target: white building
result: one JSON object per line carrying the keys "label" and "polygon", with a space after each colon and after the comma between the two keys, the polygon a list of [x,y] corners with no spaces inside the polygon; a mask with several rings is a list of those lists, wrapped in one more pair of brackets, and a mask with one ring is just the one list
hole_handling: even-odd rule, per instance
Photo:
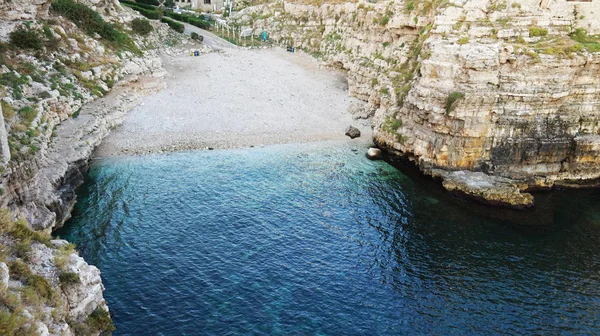
{"label": "white building", "polygon": [[175,0],[175,5],[181,8],[185,9],[200,10],[204,12],[212,12],[219,11],[224,9],[226,5],[229,5],[227,0]]}

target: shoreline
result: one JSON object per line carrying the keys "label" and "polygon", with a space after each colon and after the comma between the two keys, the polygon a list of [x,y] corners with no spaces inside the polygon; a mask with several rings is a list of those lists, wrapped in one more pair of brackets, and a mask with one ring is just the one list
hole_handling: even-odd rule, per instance
{"label": "shoreline", "polygon": [[[272,143],[253,146],[219,148],[213,147],[201,148],[179,149],[168,151],[157,151],[138,153],[117,153],[102,156],[93,154],[90,161],[118,158],[139,157],[150,155],[169,155],[183,153],[234,151],[255,150],[268,149],[272,147],[287,146],[302,146],[304,145],[309,146],[313,145],[335,143],[342,144],[346,144],[354,146],[353,150],[358,150],[357,154],[365,155],[367,149],[373,145],[371,139],[362,138],[356,139],[351,139],[347,137],[344,139],[317,139],[298,142],[290,142]],[[364,152],[359,151],[364,148]]]}

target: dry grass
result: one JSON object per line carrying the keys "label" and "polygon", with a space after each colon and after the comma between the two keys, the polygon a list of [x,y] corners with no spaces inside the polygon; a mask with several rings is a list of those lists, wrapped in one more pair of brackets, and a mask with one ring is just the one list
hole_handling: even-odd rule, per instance
{"label": "dry grass", "polygon": [[585,46],[582,44],[570,38],[564,37],[555,37],[535,44],[534,49],[539,53],[561,57],[567,57],[575,53],[581,52],[585,50]]}

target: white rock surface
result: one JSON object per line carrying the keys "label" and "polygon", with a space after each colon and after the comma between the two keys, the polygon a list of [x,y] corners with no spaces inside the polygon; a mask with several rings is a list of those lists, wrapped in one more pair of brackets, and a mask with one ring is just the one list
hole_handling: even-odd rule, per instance
{"label": "white rock surface", "polygon": [[5,289],[8,287],[9,279],[9,270],[5,262],[0,262],[0,287],[1,289]]}

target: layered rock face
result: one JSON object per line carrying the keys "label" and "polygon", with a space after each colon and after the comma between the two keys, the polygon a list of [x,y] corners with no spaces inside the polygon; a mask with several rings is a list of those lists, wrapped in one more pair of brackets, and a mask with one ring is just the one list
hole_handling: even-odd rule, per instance
{"label": "layered rock face", "polygon": [[[600,50],[597,38],[591,35],[600,33],[600,22],[594,19],[600,11],[599,2],[533,1],[415,1],[369,2],[315,5],[281,2],[245,8],[233,19],[236,24],[267,30],[275,41],[294,45],[323,58],[329,64],[347,71],[350,94],[365,101],[374,115],[375,141],[390,152],[410,158],[426,173],[445,179],[447,188],[474,196],[490,203],[524,207],[533,205],[532,195],[519,193],[532,188],[550,188],[554,186],[594,186],[600,177]],[[486,183],[466,183],[470,177]]]}
{"label": "layered rock face", "polygon": [[[142,38],[129,30],[129,22],[137,15],[112,0],[95,0],[81,2],[98,11],[106,22],[118,22],[132,41],[125,48],[115,47],[116,43],[100,39],[98,35],[88,33],[69,20],[49,10],[50,1],[0,1],[0,110],[3,116],[0,120],[0,282],[0,333],[52,335],[96,335],[111,330],[112,325],[103,293],[100,271],[95,267],[87,264],[65,240],[50,240],[49,233],[62,225],[69,217],[75,201],[75,188],[81,184],[95,148],[113,127],[121,123],[126,112],[138,104],[145,95],[161,88],[164,71],[156,48],[165,40],[176,41],[182,39],[165,25],[155,22],[153,33]],[[23,44],[8,37],[15,30],[38,44]]]}
{"label": "layered rock face", "polygon": [[[104,43],[84,33],[73,23],[55,14],[42,24],[38,21],[29,24],[29,29],[47,32],[54,41],[53,48],[43,57],[29,53],[17,54],[10,60],[0,59],[0,81],[4,90],[1,107],[4,113],[0,135],[0,158],[3,163],[0,168],[4,172],[0,178],[0,207],[8,207],[17,217],[24,215],[34,229],[49,231],[59,228],[69,218],[71,209],[75,201],[74,189],[83,181],[82,177],[92,152],[109,130],[120,122],[127,111],[140,101],[141,97],[153,89],[147,81],[142,85],[138,82],[141,75],[159,78],[165,74],[156,50],[147,50],[143,55],[128,51],[115,52]],[[156,23],[156,32],[150,36],[136,41],[137,47],[144,49],[150,45],[158,45],[172,33],[167,27]],[[135,18],[133,11],[118,6],[119,20]],[[95,3],[98,8],[113,8],[114,3],[110,1],[105,4]],[[12,21],[0,21],[0,26],[14,26]],[[118,88],[115,93],[107,94],[114,88]]]}
{"label": "layered rock face", "polygon": [[[42,19],[48,18],[48,12],[52,1],[42,0],[30,0],[24,1],[0,0],[0,20],[9,21],[16,21]],[[124,11],[117,0],[85,0],[79,2],[89,6],[100,14],[107,18],[119,19],[114,15],[120,13],[126,16],[123,21],[126,22],[127,16],[131,16],[129,12]]]}
{"label": "layered rock face", "polygon": [[[81,321],[85,321],[96,311],[108,312],[108,308],[103,297],[104,287],[102,283],[99,270],[94,266],[89,265],[73,250],[71,245],[62,240],[51,240],[45,244],[38,242],[32,242],[25,262],[20,259],[9,260],[9,267],[5,262],[0,262],[0,276],[2,288],[0,292],[4,300],[3,304],[11,308],[16,306],[26,320],[13,319],[16,323],[25,325],[19,331],[39,335],[56,335],[97,334],[99,330],[91,330]],[[4,247],[14,247],[17,241],[2,237],[0,241]],[[34,281],[41,294],[29,289]],[[3,322],[3,331],[11,333]],[[19,293],[18,297],[13,293]]]}

